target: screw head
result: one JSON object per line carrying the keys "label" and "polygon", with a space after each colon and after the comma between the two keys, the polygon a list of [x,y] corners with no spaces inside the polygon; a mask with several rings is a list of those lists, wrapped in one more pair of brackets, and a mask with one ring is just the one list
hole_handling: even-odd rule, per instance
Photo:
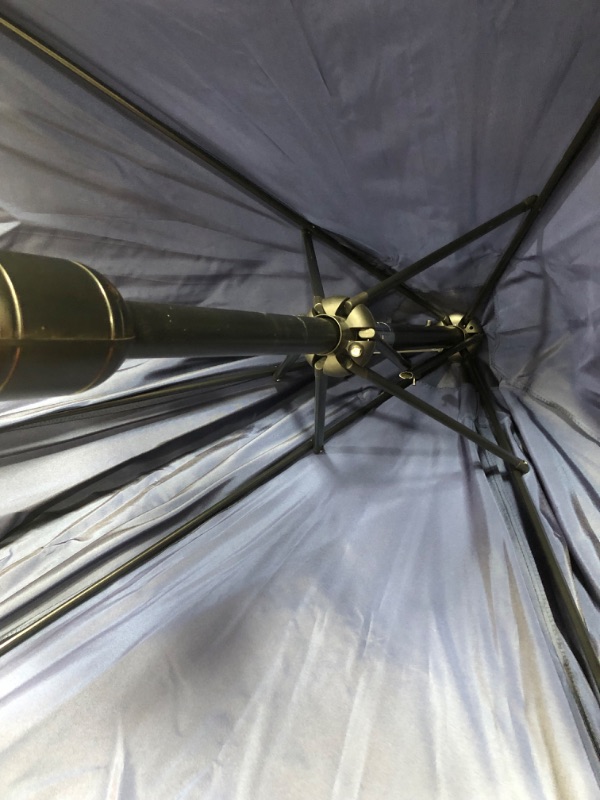
{"label": "screw head", "polygon": [[348,350],[349,354],[352,358],[357,359],[361,357],[364,353],[364,349],[362,345],[356,342],[354,342],[349,346]]}

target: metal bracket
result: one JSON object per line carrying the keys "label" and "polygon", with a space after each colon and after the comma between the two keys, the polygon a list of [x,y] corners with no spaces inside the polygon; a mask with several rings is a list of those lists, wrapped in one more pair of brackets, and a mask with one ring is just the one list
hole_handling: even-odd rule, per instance
{"label": "metal bracket", "polygon": [[322,371],[324,375],[338,378],[347,376],[350,372],[343,364],[349,359],[360,366],[365,366],[369,361],[375,349],[375,344],[373,340],[363,338],[365,330],[369,330],[369,335],[374,334],[375,319],[369,309],[363,305],[357,305],[348,313],[343,309],[348,298],[341,296],[333,296],[323,299],[311,309],[308,316],[326,318],[332,320],[337,324],[339,331],[339,338],[337,344],[329,354],[307,354],[306,358],[312,366]]}

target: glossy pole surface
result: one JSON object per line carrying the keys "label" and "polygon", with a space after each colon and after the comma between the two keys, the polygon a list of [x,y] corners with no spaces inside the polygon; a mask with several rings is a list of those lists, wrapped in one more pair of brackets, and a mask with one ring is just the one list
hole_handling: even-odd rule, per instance
{"label": "glossy pole surface", "polygon": [[8,252],[0,252],[0,394],[2,398],[64,395],[90,388],[102,382],[117,370],[124,359],[131,336],[124,303],[119,293],[102,275],[80,264],[66,260]]}
{"label": "glossy pole surface", "polygon": [[126,304],[133,331],[133,339],[128,350],[128,356],[142,358],[192,356],[239,356],[263,354],[279,354],[330,353],[339,342],[339,328],[333,320],[325,317],[296,316],[199,307],[131,302]]}
{"label": "glossy pole surface", "polygon": [[63,395],[85,390],[101,383],[116,371],[125,357],[150,358],[200,356],[217,357],[280,354],[331,353],[340,341],[340,327],[333,318],[271,314],[249,311],[132,302],[128,303],[104,276],[79,263],[29,254],[0,252],[0,390],[2,399]]}

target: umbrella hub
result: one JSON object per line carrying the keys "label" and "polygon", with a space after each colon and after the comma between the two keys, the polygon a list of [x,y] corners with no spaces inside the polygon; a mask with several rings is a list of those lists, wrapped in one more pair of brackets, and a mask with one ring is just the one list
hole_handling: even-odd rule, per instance
{"label": "umbrella hub", "polygon": [[[451,325],[447,325],[441,321],[437,325],[456,329],[462,332],[465,340],[472,340],[466,345],[465,350],[470,353],[475,352],[481,344],[482,340],[483,329],[479,321],[473,317],[468,320],[466,324],[461,325],[463,318],[463,313],[454,313],[449,315]],[[457,353],[449,358],[449,362],[459,362],[463,359],[460,353]]]}
{"label": "umbrella hub", "polygon": [[[466,325],[460,325],[463,315],[459,313],[449,315],[447,322],[417,326],[378,322],[365,304],[352,305],[347,297],[333,296],[325,298],[316,297],[308,317],[326,320],[335,324],[338,333],[336,345],[328,352],[306,354],[307,361],[316,369],[331,377],[345,377],[351,372],[353,365],[366,366],[374,353],[387,345],[388,357],[390,349],[398,354],[407,353],[441,352],[447,347],[471,340],[464,349],[473,352],[481,342],[482,328],[476,319],[470,319]],[[448,360],[460,360],[461,356],[458,352]]]}
{"label": "umbrella hub", "polygon": [[348,312],[344,309],[349,298],[341,296],[333,296],[328,298],[318,299],[307,316],[332,320],[338,326],[338,342],[330,352],[325,354],[306,354],[309,363],[316,369],[331,377],[346,377],[350,372],[344,365],[349,359],[360,366],[365,366],[369,361],[375,349],[375,317],[365,305],[358,304]]}

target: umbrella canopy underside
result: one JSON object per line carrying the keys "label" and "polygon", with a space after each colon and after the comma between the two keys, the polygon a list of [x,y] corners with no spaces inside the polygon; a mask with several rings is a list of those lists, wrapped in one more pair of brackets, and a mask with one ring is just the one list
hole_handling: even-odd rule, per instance
{"label": "umbrella canopy underside", "polygon": [[[374,798],[597,798],[600,715],[592,692],[553,618],[501,461],[393,398],[328,440],[324,455],[308,454],[223,511],[217,504],[278,458],[312,436],[312,376],[301,364],[276,386],[267,373],[227,386],[201,382],[248,367],[276,369],[276,359],[258,357],[238,360],[174,359],[128,361],[107,383],[79,396],[0,404],[0,614],[6,631],[25,625],[179,527],[188,524],[190,534],[0,658],[0,787],[5,798]],[[597,98],[600,61],[600,10],[593,0],[544,4],[407,2],[263,3],[134,0],[130,3],[21,0],[0,7],[95,75],[250,178],[315,224],[357,244],[394,269],[402,267],[539,191]],[[0,248],[74,259],[104,272],[128,299],[303,314],[312,304],[301,231],[211,169],[207,170],[8,34],[0,32]],[[600,141],[596,135],[580,155],[520,249],[482,316],[503,426],[532,464],[526,482],[595,644],[600,637],[599,497],[600,291],[598,287]],[[466,309],[518,225],[515,220],[408,282],[457,313]],[[474,388],[454,364],[414,387],[422,398],[489,436]],[[339,253],[317,243],[317,256],[327,294],[351,296],[376,280]],[[373,400],[378,392],[354,377],[329,389],[326,422],[333,423]],[[397,295],[385,306],[401,317],[415,309]]]}

